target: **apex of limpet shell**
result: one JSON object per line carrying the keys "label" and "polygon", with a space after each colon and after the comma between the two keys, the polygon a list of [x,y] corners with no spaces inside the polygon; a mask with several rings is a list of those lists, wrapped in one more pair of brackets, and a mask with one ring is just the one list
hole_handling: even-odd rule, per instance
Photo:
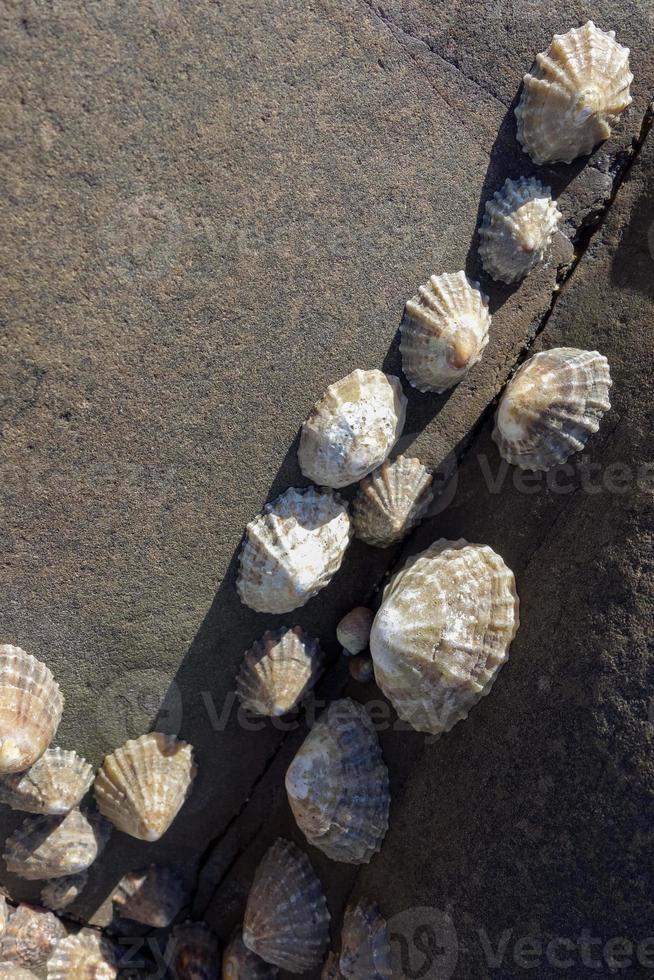
{"label": "apex of limpet shell", "polygon": [[363,897],[356,905],[347,908],[344,917],[341,940],[340,971],[347,980],[390,980],[392,974],[391,961],[391,950],[387,926],[377,904]]}
{"label": "apex of limpet shell", "polygon": [[324,658],[319,642],[305,633],[300,626],[272,631],[266,631],[245,654],[237,679],[237,695],[245,708],[259,715],[274,717],[285,715],[298,705],[307,692],[314,686],[322,669]]}
{"label": "apex of limpet shell", "polygon": [[404,372],[411,385],[423,392],[431,391],[441,393],[459,383],[475,363],[479,361],[488,342],[491,317],[488,311],[488,299],[479,289],[479,284],[469,282],[464,271],[453,274],[432,275],[428,283],[420,286],[416,295],[407,302],[401,328],[400,347]]}
{"label": "apex of limpet shell", "polygon": [[591,153],[595,146],[609,137],[621,114],[632,101],[629,91],[633,76],[629,70],[629,49],[616,42],[614,31],[604,32],[589,21],[583,26],[554,37],[547,50],[537,55],[532,71],[525,75],[522,96],[515,110],[518,140],[535,163],[562,162],[569,163],[577,157]]}
{"label": "apex of limpet shell", "polygon": [[315,405],[303,425],[298,453],[299,464],[304,475],[320,486],[342,488],[361,479],[379,465],[388,455],[401,434],[405,421],[407,400],[398,379],[375,369],[366,371],[357,369],[328,388]]}
{"label": "apex of limpet shell", "polygon": [[269,848],[259,865],[247,901],[243,929],[243,940],[247,948],[269,963],[293,973],[301,973],[318,964],[324,955],[329,939],[329,914],[321,884],[307,856],[292,843],[280,838]]}
{"label": "apex of limpet shell", "polygon": [[8,961],[29,969],[36,968],[46,963],[57,943],[67,935],[66,929],[59,919],[50,911],[26,904],[20,904],[10,916],[0,946],[0,962]]}
{"label": "apex of limpet shell", "polygon": [[243,941],[240,930],[232,939],[225,949],[222,960],[222,980],[275,980],[279,972],[276,967],[266,962],[246,947]]}
{"label": "apex of limpet shell", "polygon": [[33,765],[45,751],[54,737],[60,721],[63,709],[63,697],[57,684],[47,666],[17,646],[3,643],[0,647],[0,774],[21,772]]}
{"label": "apex of limpet shell", "polygon": [[26,772],[10,774],[0,778],[0,802],[5,803],[15,810],[47,814],[64,814],[78,805],[93,781],[93,768],[74,751],[66,751],[60,748],[49,748]]}
{"label": "apex of limpet shell", "polygon": [[176,868],[162,865],[152,865],[141,870],[128,872],[120,881],[113,894],[113,905],[120,916],[155,928],[165,928],[169,926],[181,910],[185,899],[185,887],[183,877]]}
{"label": "apex of limpet shell", "polygon": [[196,772],[192,745],[160,732],[153,732],[128,741],[105,758],[95,780],[95,795],[100,812],[122,831],[141,840],[156,841],[166,832],[191,792]]}
{"label": "apex of limpet shell", "polygon": [[508,650],[518,628],[519,603],[513,574],[499,555],[487,546],[441,539],[411,559],[391,580],[384,593],[382,604],[373,624],[370,646],[377,683],[392,703],[400,717],[417,730],[437,734],[450,731],[491,688],[501,667],[508,658]]}
{"label": "apex of limpet shell", "polygon": [[480,241],[479,252],[485,271],[495,279],[511,284],[526,276],[543,259],[562,216],[551,196],[551,190],[533,178],[520,177],[517,181],[507,178],[502,188],[486,203],[485,214],[479,233]]}
{"label": "apex of limpet shell", "polygon": [[497,411],[492,436],[505,460],[523,469],[544,471],[564,462],[571,454],[581,451],[592,434],[598,431],[602,417],[610,409],[609,392],[612,383],[607,359],[596,351],[586,351],[573,348],[555,348],[534,355],[520,367],[502,395]]}
{"label": "apex of limpet shell", "polygon": [[359,653],[367,648],[374,614],[368,607],[358,606],[348,612],[339,622],[336,629],[337,639],[347,654],[354,655]]}
{"label": "apex of limpet shell", "polygon": [[289,802],[297,823],[308,841],[334,860],[355,864],[367,863],[380,848],[387,829],[390,800],[388,773],[373,724],[364,707],[347,698],[332,703],[313,726],[287,770],[285,783]]}
{"label": "apex of limpet shell", "polygon": [[47,964],[47,980],[114,980],[118,976],[117,955],[114,945],[100,933],[92,929],[85,928],[75,935],[70,935],[59,942]]}
{"label": "apex of limpet shell", "polygon": [[387,547],[402,540],[424,517],[433,500],[432,475],[418,459],[400,456],[393,460],[387,460],[369,476],[362,480],[352,505],[352,518],[355,535],[366,543],[379,547]]}
{"label": "apex of limpet shell", "polygon": [[84,871],[77,874],[60,877],[46,882],[41,892],[41,902],[45,907],[55,911],[63,910],[73,903],[79,896],[86,886],[88,879],[88,873]]}
{"label": "apex of limpet shell", "polygon": [[165,953],[165,959],[168,964],[172,980],[218,980],[220,973],[220,961],[218,941],[204,922],[194,922],[188,921],[173,928]]}
{"label": "apex of limpet shell", "polygon": [[257,612],[286,613],[306,604],[317,592],[326,587],[340,567],[352,534],[347,506],[340,497],[330,491],[310,487],[303,489],[290,488],[266,506],[261,514],[247,525],[246,534],[239,558],[239,573],[236,585],[241,601]]}
{"label": "apex of limpet shell", "polygon": [[79,873],[87,869],[102,851],[108,840],[111,826],[96,814],[91,812],[83,813],[76,808],[63,816],[39,815],[27,817],[14,831],[5,842],[4,857],[8,870],[27,880],[51,879]]}

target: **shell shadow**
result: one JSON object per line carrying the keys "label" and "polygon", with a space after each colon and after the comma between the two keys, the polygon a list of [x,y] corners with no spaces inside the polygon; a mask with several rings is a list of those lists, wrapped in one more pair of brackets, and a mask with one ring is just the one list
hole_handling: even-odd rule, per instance
{"label": "shell shadow", "polygon": [[[651,182],[645,185],[645,189],[632,209],[630,219],[623,229],[611,266],[611,283],[621,289],[635,289],[649,299],[654,299],[654,186]],[[624,249],[620,247],[625,243],[634,243],[629,246],[629,261],[624,261]]]}

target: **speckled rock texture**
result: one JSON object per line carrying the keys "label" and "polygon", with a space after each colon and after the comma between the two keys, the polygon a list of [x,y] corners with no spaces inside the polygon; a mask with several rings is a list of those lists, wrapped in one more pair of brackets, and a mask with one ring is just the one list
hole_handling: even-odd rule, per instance
{"label": "speckled rock texture", "polygon": [[[500,462],[490,438],[491,404],[529,343],[596,347],[612,361],[614,409],[585,454],[591,463],[637,465],[651,456],[652,192],[652,153],[643,122],[654,90],[654,16],[646,1],[565,4],[344,0],[102,1],[5,0],[1,61],[3,186],[0,366],[0,641],[19,644],[51,666],[67,698],[57,742],[99,764],[105,753],[154,725],[194,743],[199,767],[195,792],[164,839],[149,847],[116,832],[70,915],[107,922],[107,896],[127,869],[162,860],[182,861],[199,872],[192,903],[225,940],[240,917],[253,869],[275,832],[293,833],[282,776],[304,733],[239,719],[232,689],[241,654],[266,628],[299,623],[336,659],[335,625],[350,607],[370,600],[400,554],[354,543],[332,584],[295,614],[276,618],[253,613],[240,603],[234,587],[237,551],[246,522],[289,485],[305,486],[295,459],[299,426],[326,386],[359,366],[401,373],[397,334],[404,302],[430,274],[464,268],[491,295],[491,340],[482,360],[456,390],[439,397],[410,390],[407,426],[398,447],[447,472],[461,456],[454,502],[410,539],[412,552],[441,534],[489,543],[516,572],[524,623],[493,693],[462,725],[436,743],[404,730],[381,733],[395,798],[385,848],[359,876],[310,853],[327,886],[336,943],[343,904],[351,888],[377,899],[387,917],[424,907],[449,911],[458,937],[458,961],[431,976],[522,976],[515,942],[528,936],[648,938],[651,929],[651,680],[651,482],[618,492],[516,487],[511,469],[493,494]],[[633,105],[591,160],[537,169],[516,143],[514,111],[522,75],[552,35],[591,18],[632,48]],[[551,186],[565,218],[548,259],[517,289],[481,276],[475,231],[486,200],[507,176],[536,175]],[[321,700],[346,690],[346,665],[337,662],[316,691]],[[1,880],[17,898],[36,898],[39,889],[0,871]],[[395,929],[410,952],[421,919],[411,912]],[[499,967],[489,961],[505,931],[512,930]],[[350,685],[357,696],[383,704],[376,688]],[[2,810],[1,837],[22,819]],[[561,975],[545,957],[531,975]],[[588,249],[560,291],[575,251]]]}

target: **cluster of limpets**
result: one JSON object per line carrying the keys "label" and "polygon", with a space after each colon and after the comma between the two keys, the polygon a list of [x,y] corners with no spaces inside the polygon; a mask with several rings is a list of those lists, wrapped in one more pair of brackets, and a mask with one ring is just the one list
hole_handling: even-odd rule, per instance
{"label": "cluster of limpets", "polygon": [[[4,843],[6,868],[25,879],[42,881],[42,908],[23,905],[12,911],[0,898],[0,972],[8,980],[28,980],[47,963],[47,980],[110,980],[118,975],[116,949],[106,937],[88,928],[70,936],[55,913],[69,906],[84,889],[88,867],[100,856],[113,827],[142,841],[156,841],[168,830],[191,791],[197,770],[192,745],[156,731],[129,741],[106,757],[98,773],[76,753],[51,746],[63,712],[63,696],[49,668],[19,647],[0,645],[0,802],[29,814]],[[417,458],[389,457],[404,427],[407,401],[399,379],[375,370],[356,370],[327,389],[303,425],[298,453],[301,470],[316,486],[288,489],[247,526],[236,587],[243,602],[256,611],[285,614],[305,604],[336,575],[353,534],[377,548],[397,543],[425,516],[432,499],[431,475]],[[339,623],[337,635],[359,680],[374,677],[401,717],[419,732],[447,733],[492,687],[520,623],[514,574],[489,546],[440,539],[412,559],[390,581],[377,614],[358,606]],[[255,874],[241,926],[223,953],[222,972],[226,980],[266,980],[282,969],[300,974],[324,961],[323,977],[380,980],[391,976],[389,937],[378,906],[364,898],[345,912],[339,954],[329,952],[329,914],[322,886],[308,858],[294,843],[278,838],[266,853]],[[388,775],[374,727],[362,705],[346,697],[331,704],[312,729],[286,771],[286,790],[295,821],[307,841],[335,861],[362,865],[380,850],[387,829],[390,799]],[[590,23],[555,37],[547,51],[538,55],[517,108],[518,138],[535,163],[570,161],[593,150],[630,102],[629,50]],[[493,436],[504,459],[525,469],[547,470],[583,448],[609,406],[610,373],[606,359],[596,352],[561,347],[534,355],[514,376],[500,399]],[[401,331],[403,368],[410,384],[422,391],[442,392],[458,383],[482,356],[492,325],[486,296],[460,272],[433,276],[407,304]],[[536,179],[508,180],[488,203],[480,234],[480,253],[486,273],[506,283],[516,283],[544,258],[561,217],[550,191]],[[237,681],[238,696],[247,709],[265,717],[283,715],[294,709],[318,679],[324,662],[319,642],[298,627],[268,630],[246,653]],[[117,915],[154,928],[169,928],[185,905],[185,883],[176,868],[151,865],[127,873],[112,895]],[[185,922],[172,928],[165,958],[175,980],[213,980],[221,971],[218,943],[204,923]],[[351,507],[334,491],[359,482]],[[81,804],[93,783],[94,803]]]}

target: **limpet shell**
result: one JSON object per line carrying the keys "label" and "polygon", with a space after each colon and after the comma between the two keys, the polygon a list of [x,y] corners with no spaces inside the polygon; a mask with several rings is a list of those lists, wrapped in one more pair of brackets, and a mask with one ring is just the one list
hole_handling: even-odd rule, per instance
{"label": "limpet shell", "polygon": [[329,914],[321,884],[307,856],[292,843],[280,838],[268,849],[259,865],[248,897],[243,926],[243,941],[248,948],[269,963],[293,973],[301,973],[318,964],[324,955],[329,939]]}
{"label": "limpet shell", "polygon": [[93,778],[93,768],[74,751],[66,751],[60,748],[49,748],[26,772],[11,774],[0,778],[0,802],[5,803],[15,810],[46,814],[64,814],[77,806],[92,784]]}
{"label": "limpet shell", "polygon": [[87,869],[102,851],[108,840],[111,830],[110,826],[96,814],[84,814],[76,808],[63,816],[38,815],[27,817],[6,841],[4,857],[8,870],[27,880],[51,879],[79,873]]}
{"label": "limpet shell", "polygon": [[345,911],[341,940],[340,971],[347,980],[390,980],[392,974],[391,961],[391,950],[387,926],[377,904],[363,898],[354,907],[350,907]]}
{"label": "limpet shell", "polygon": [[387,767],[383,761],[378,739],[372,722],[364,707],[347,698],[332,703],[314,725],[287,770],[285,783],[290,805],[298,825],[309,842],[320,849],[333,860],[356,864],[367,863],[380,848],[387,830],[390,799]]}
{"label": "limpet shell", "polygon": [[609,137],[621,114],[632,101],[629,91],[633,76],[629,70],[629,49],[616,42],[614,31],[604,32],[590,20],[584,25],[554,37],[547,50],[537,55],[532,71],[524,76],[523,94],[515,111],[517,122],[517,138],[534,163],[561,162],[569,163],[577,157],[591,153],[595,146]]}
{"label": "limpet shell", "polygon": [[370,632],[374,615],[370,609],[362,606],[354,608],[343,617],[338,624],[336,630],[337,639],[347,654],[355,655],[368,647]]}
{"label": "limpet shell", "polygon": [[118,975],[116,951],[111,943],[98,932],[84,928],[76,935],[71,935],[60,941],[47,964],[47,980],[114,980]]}
{"label": "limpet shell", "polygon": [[379,465],[388,455],[401,434],[405,421],[407,400],[398,379],[375,369],[366,371],[358,369],[327,388],[303,424],[298,454],[299,464],[304,475],[320,486],[342,488],[361,479]]}
{"label": "limpet shell", "polygon": [[479,361],[488,342],[491,317],[488,311],[488,299],[479,289],[479,284],[469,282],[464,271],[453,274],[432,275],[428,283],[420,286],[416,295],[407,302],[401,328],[400,347],[404,372],[411,385],[421,391],[442,393],[461,381],[475,363]]}
{"label": "limpet shell", "polygon": [[402,540],[423,518],[433,500],[432,475],[418,459],[400,456],[393,460],[384,462],[379,469],[362,481],[352,505],[352,519],[355,535],[366,543],[380,547],[387,547]]}
{"label": "limpet shell", "polygon": [[46,963],[57,943],[67,935],[66,928],[52,912],[26,904],[20,904],[10,917],[0,947],[0,962],[7,961],[29,969],[36,968]]}
{"label": "limpet shell", "polygon": [[21,772],[33,765],[45,751],[54,737],[60,721],[63,709],[63,698],[50,670],[41,662],[17,646],[2,644],[0,648],[0,774]]}
{"label": "limpet shell", "polygon": [[518,628],[518,600],[513,573],[491,547],[441,539],[409,561],[393,578],[385,590],[382,604],[373,624],[370,647],[377,683],[392,703],[400,717],[417,730],[437,734],[448,731],[489,691],[508,655],[508,648]]}
{"label": "limpet shell", "polygon": [[151,865],[144,869],[127,873],[121,880],[115,890],[113,897],[114,907],[120,916],[155,928],[165,928],[169,926],[181,910],[185,900],[185,887],[183,878],[177,869],[167,866]]}
{"label": "limpet shell", "polygon": [[260,612],[285,613],[300,607],[327,585],[340,567],[352,533],[347,507],[340,497],[330,491],[311,487],[303,489],[290,488],[263,509],[262,513],[247,525],[246,534],[240,555],[240,569],[236,587],[242,600],[249,607]]}
{"label": "limpet shell", "polygon": [[120,830],[136,838],[147,841],[157,841],[170,826],[190,793],[196,773],[192,745],[160,732],[153,732],[128,741],[105,758],[95,781],[95,795],[100,811]]}
{"label": "limpet shell", "polygon": [[555,348],[535,355],[522,365],[506,388],[498,406],[492,437],[504,459],[522,469],[541,471],[562,463],[572,454],[582,450],[591,434],[597,432],[604,413],[610,409],[609,390],[612,385],[608,361],[596,351],[586,351],[573,348]]}
{"label": "limpet shell", "polygon": [[246,653],[237,678],[237,695],[245,708],[259,715],[275,717],[285,715],[298,705],[305,695],[314,685],[322,669],[324,657],[318,641],[305,633],[299,625],[291,629],[287,628],[265,632]]}
{"label": "limpet shell", "polygon": [[536,265],[542,261],[556,231],[562,215],[552,198],[550,189],[534,178],[520,177],[517,181],[507,178],[502,188],[486,203],[485,214],[479,233],[480,240],[479,253],[485,270],[493,279],[512,284],[526,276]]}
{"label": "limpet shell", "polygon": [[274,980],[278,975],[278,969],[274,966],[267,963],[245,946],[240,932],[232,938],[232,939],[224,951],[222,962],[222,980]]}
{"label": "limpet shell", "polygon": [[47,908],[57,911],[65,909],[77,899],[86,886],[88,879],[87,871],[83,871],[78,874],[64,876],[47,882],[41,891],[41,902]]}
{"label": "limpet shell", "polygon": [[220,972],[219,942],[203,922],[189,922],[174,927],[165,954],[166,961],[169,965],[171,980],[218,980]]}

